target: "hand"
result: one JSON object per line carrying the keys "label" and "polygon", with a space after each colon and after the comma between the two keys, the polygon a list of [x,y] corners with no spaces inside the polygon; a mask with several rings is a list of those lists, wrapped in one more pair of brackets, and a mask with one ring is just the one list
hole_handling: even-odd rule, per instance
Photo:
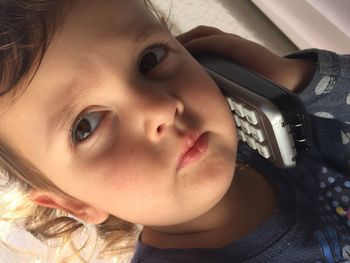
{"label": "hand", "polygon": [[191,53],[206,52],[212,52],[226,57],[233,61],[254,71],[272,81],[281,85],[294,92],[299,92],[308,84],[312,77],[315,70],[315,64],[312,60],[298,59],[290,59],[278,56],[264,47],[254,42],[245,39],[233,34],[226,33],[216,28],[204,26],[200,26],[176,37],[179,42]]}

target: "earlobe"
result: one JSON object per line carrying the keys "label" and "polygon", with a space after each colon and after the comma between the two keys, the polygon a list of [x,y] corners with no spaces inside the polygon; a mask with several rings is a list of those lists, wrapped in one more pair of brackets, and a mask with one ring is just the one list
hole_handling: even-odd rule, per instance
{"label": "earlobe", "polygon": [[100,224],[107,220],[109,216],[110,215],[106,212],[103,212],[105,211],[93,207],[89,207],[90,211],[89,212],[85,214],[86,218],[85,222],[95,225]]}
{"label": "earlobe", "polygon": [[57,195],[57,194],[42,190],[32,189],[29,194],[29,199],[36,204],[40,206],[57,209],[66,212],[79,219],[87,223],[92,224],[99,224],[103,222],[108,218],[109,214],[99,209],[89,205],[79,200],[68,197],[62,197]]}

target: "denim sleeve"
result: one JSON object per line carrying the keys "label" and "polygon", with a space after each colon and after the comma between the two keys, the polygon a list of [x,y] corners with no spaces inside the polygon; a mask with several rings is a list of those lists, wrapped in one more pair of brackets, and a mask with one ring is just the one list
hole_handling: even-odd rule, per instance
{"label": "denim sleeve", "polygon": [[315,49],[308,49],[291,54],[285,57],[292,58],[298,58],[311,59],[316,62],[316,70],[309,84],[299,95],[304,103],[309,113],[313,128],[315,146],[326,162],[328,162],[337,168],[341,167],[350,172],[350,78],[350,55],[340,55],[330,51]]}

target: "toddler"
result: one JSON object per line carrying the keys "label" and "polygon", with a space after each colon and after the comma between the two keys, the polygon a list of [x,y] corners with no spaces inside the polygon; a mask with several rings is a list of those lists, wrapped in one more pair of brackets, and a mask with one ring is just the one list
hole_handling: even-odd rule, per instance
{"label": "toddler", "polygon": [[[3,210],[12,208],[8,213],[2,213],[2,220],[23,219],[16,215],[22,213],[26,229],[39,239],[69,238],[86,224],[95,225],[99,236],[105,241],[105,253],[116,254],[127,248],[134,250],[133,262],[350,262],[350,223],[347,210],[350,204],[350,181],[347,177],[350,146],[350,58],[327,51],[313,49],[299,52],[285,57],[279,57],[261,46],[236,36],[208,27],[199,27],[174,39],[166,26],[151,11],[151,2],[138,0],[92,0],[68,1],[40,0],[20,1],[1,1],[1,32],[0,36],[1,82],[0,161],[9,184],[17,183],[23,195],[20,204],[15,207],[2,202]],[[313,125],[315,145],[312,152],[298,163],[295,168],[282,170],[273,166],[248,147],[239,143],[231,113],[224,97],[215,83],[190,53],[205,51],[217,53],[245,66],[298,94],[305,103]],[[201,150],[189,156],[184,154],[196,142]],[[138,234],[136,225],[143,225],[142,233]],[[125,247],[120,244],[129,240]]]}

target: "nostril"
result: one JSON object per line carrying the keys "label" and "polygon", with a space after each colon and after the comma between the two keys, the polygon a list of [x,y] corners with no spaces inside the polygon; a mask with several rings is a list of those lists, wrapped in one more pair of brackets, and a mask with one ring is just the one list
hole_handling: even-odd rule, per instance
{"label": "nostril", "polygon": [[157,133],[161,133],[163,129],[163,125],[159,125],[161,126],[158,126],[157,131]]}

